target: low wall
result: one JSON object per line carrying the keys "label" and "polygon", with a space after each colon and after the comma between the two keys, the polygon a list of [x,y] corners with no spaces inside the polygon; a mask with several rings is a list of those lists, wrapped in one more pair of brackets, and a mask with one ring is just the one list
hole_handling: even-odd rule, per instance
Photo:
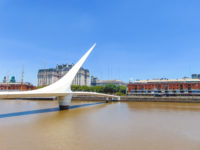
{"label": "low wall", "polygon": [[[145,96],[121,96],[120,102],[168,102],[185,103],[200,103],[200,96],[177,96],[163,97]],[[75,96],[71,99],[74,101],[106,101],[106,99],[105,97],[87,96]],[[57,98],[55,97],[50,97],[48,98],[24,98],[22,99],[39,100],[54,100]],[[112,99],[110,98],[109,100],[111,101]]]}
{"label": "low wall", "polygon": [[[146,96],[122,96],[120,102],[168,102],[185,103],[200,103],[200,95],[199,97],[195,97],[191,96],[185,97],[186,96],[182,97],[178,96],[174,97],[162,97]],[[76,96],[75,98],[74,96],[72,100],[85,101],[105,101],[106,99],[102,97],[85,96]]]}
{"label": "low wall", "polygon": [[107,99],[103,97],[89,96],[74,96],[73,95],[72,100],[77,101],[75,100],[80,101],[104,101]]}
{"label": "low wall", "polygon": [[174,97],[162,97],[146,96],[123,96],[125,97],[121,97],[121,101],[126,101],[141,102],[170,102],[185,103],[200,103],[200,97],[192,97],[192,96],[187,97],[183,96],[185,97],[178,96]]}

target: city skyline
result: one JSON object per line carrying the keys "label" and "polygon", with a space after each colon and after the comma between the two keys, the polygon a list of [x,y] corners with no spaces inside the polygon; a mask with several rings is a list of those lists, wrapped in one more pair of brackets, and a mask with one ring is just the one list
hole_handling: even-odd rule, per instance
{"label": "city skyline", "polygon": [[44,68],[45,64],[47,69],[58,64],[70,64],[75,63],[84,52],[95,42],[97,43],[96,49],[83,67],[89,69],[92,75],[97,76],[101,79],[119,79],[126,82],[131,78],[135,79],[170,78],[181,78],[185,76],[191,76],[191,74],[200,72],[198,58],[200,46],[198,42],[199,36],[199,12],[198,5],[200,2],[196,1],[177,0],[173,1],[161,2],[157,0],[150,2],[146,0],[140,2],[127,0],[123,1],[87,1],[83,2],[79,1],[45,1],[41,2],[35,1],[31,1],[27,2],[22,0],[16,1],[12,0],[8,1],[2,0],[0,3],[0,44],[1,42],[0,50],[1,54],[0,65],[1,70],[0,75],[3,78],[6,74],[14,75],[18,81],[21,80],[22,67],[24,63],[24,80],[36,84],[37,82],[37,74],[38,70]]}

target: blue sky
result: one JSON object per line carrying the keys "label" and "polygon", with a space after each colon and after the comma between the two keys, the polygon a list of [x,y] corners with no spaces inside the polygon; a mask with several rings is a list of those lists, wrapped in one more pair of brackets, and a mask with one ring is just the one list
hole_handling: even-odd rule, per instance
{"label": "blue sky", "polygon": [[193,73],[200,73],[200,1],[196,0],[99,0],[38,0],[0,0],[0,81],[6,74],[15,75],[18,81],[21,80],[22,65],[24,64],[25,74],[25,80],[37,84],[37,73],[39,68],[43,68],[46,63],[46,68],[50,67],[54,67],[58,64],[70,63],[75,63],[87,50],[96,41],[97,46],[84,65],[84,67],[89,69],[92,75],[98,76],[101,79],[120,79],[127,82],[130,78],[135,79],[146,79],[167,77],[168,78],[181,78],[185,76],[189,76]]}

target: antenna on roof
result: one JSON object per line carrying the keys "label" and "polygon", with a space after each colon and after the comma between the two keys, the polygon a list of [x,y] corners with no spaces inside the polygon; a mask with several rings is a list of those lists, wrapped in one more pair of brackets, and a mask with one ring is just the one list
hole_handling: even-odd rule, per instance
{"label": "antenna on roof", "polygon": [[21,91],[23,88],[24,76],[24,63],[22,66],[22,70],[21,83]]}
{"label": "antenna on roof", "polygon": [[7,81],[6,79],[7,86],[6,90],[8,90],[9,78],[10,78],[9,71],[7,75]]}

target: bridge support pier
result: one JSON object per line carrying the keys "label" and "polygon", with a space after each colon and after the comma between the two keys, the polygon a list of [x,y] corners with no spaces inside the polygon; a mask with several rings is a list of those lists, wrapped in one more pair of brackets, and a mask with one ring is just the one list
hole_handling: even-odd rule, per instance
{"label": "bridge support pier", "polygon": [[60,110],[64,110],[69,109],[71,103],[72,95],[73,94],[70,94],[66,96],[59,96],[58,99],[59,106]]}
{"label": "bridge support pier", "polygon": [[109,101],[109,97],[106,97],[106,101],[104,102],[108,103]]}

